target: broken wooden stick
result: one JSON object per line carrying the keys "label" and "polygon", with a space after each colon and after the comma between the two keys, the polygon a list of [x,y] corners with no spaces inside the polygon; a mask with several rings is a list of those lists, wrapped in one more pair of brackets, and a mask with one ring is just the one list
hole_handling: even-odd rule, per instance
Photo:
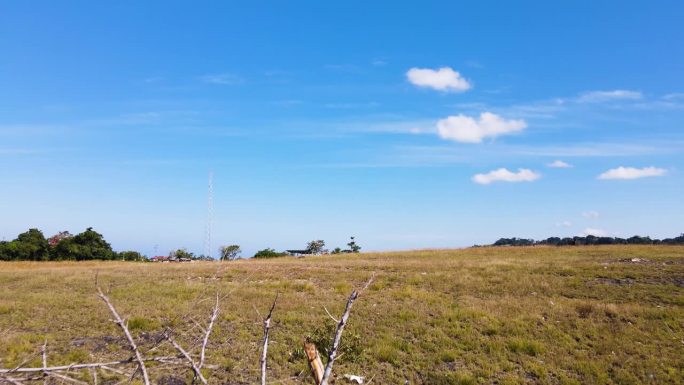
{"label": "broken wooden stick", "polygon": [[305,341],[304,344],[304,351],[307,357],[310,368],[316,385],[320,385],[323,376],[324,368],[320,356],[316,347],[313,343]]}
{"label": "broken wooden stick", "polygon": [[279,294],[276,294],[274,301],[267,316],[263,321],[264,325],[264,336],[263,343],[262,352],[260,360],[261,370],[261,384],[266,385],[266,372],[267,367],[266,362],[268,347],[269,335],[271,318],[277,302]]}
{"label": "broken wooden stick", "polygon": [[143,380],[145,385],[150,385],[150,382],[146,367],[141,355],[135,342],[126,325],[123,321],[114,307],[111,303],[109,299],[102,291],[99,286],[97,288],[99,296],[107,305],[115,318],[116,323],[120,326],[124,333],[135,355],[136,360],[138,363],[143,376]]}

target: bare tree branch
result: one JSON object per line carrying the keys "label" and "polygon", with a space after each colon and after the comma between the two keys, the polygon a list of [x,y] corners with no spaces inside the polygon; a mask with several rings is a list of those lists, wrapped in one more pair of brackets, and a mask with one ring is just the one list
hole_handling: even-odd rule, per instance
{"label": "bare tree branch", "polygon": [[[59,366],[30,368],[8,369],[0,369],[0,374],[21,373],[37,373],[45,371],[49,372],[53,372],[73,370],[92,368],[112,369],[108,367],[119,365],[125,365],[137,362],[131,359],[126,360],[97,363],[74,364]],[[176,356],[170,356],[147,358],[143,360],[146,362],[164,362],[174,360],[178,360],[184,356],[178,355]]]}
{"label": "bare tree branch", "polygon": [[[46,338],[43,345],[42,346],[41,351],[42,359],[42,363],[43,369],[47,368],[47,338]],[[44,385],[47,385],[48,381],[47,379],[48,375],[47,371],[43,370],[44,380]]]}
{"label": "bare tree branch", "polygon": [[267,317],[264,321],[264,336],[263,343],[262,352],[260,360],[261,370],[261,384],[266,385],[266,369],[267,367],[266,362],[268,347],[269,335],[271,318],[277,302],[279,294],[277,294],[271,307]]}
{"label": "bare tree branch", "polygon": [[[333,344],[328,357],[328,361],[326,365],[320,385],[328,385],[329,378],[331,374],[333,364],[337,356],[337,352],[341,339],[342,333],[347,323],[353,303],[358,297],[360,291],[354,290],[348,300],[343,314],[338,324],[336,332],[333,340]],[[368,288],[374,278],[374,273],[361,290],[361,292]]]}
{"label": "bare tree branch", "polygon": [[186,359],[190,363],[193,370],[196,376],[201,380],[203,384],[207,385],[207,380],[203,376],[200,370],[190,355],[167,333],[166,337],[169,341]]}
{"label": "bare tree branch", "polygon": [[339,323],[340,321],[333,316],[332,315],[324,305],[323,307],[327,314],[335,323]]}
{"label": "bare tree branch", "polygon": [[140,367],[143,376],[143,380],[145,385],[150,385],[150,382],[146,367],[141,355],[136,344],[131,335],[127,326],[123,321],[114,307],[111,303],[109,299],[102,291],[98,285],[97,289],[100,297],[107,305],[114,316],[117,324],[121,327],[135,355],[135,357]]}
{"label": "bare tree branch", "polygon": [[3,381],[13,385],[24,385],[19,381],[21,380],[9,377],[2,377],[4,378],[0,378],[0,381]]}
{"label": "bare tree branch", "polygon": [[57,378],[79,385],[89,385],[89,384],[83,381],[77,380],[73,378],[63,375],[55,373],[48,373],[49,376]]}
{"label": "bare tree branch", "polygon": [[97,369],[89,368],[88,370],[91,374],[93,378],[93,385],[98,385]]}
{"label": "bare tree branch", "polygon": [[215,321],[218,315],[219,311],[219,294],[217,291],[216,296],[216,302],[211,315],[209,324],[205,332],[204,338],[201,349],[200,356],[199,368],[203,367],[205,360],[205,353],[207,344]]}

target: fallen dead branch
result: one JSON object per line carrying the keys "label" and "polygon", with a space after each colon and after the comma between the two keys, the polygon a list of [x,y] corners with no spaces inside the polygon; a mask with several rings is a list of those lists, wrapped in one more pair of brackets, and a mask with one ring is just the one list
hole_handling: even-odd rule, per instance
{"label": "fallen dead branch", "polygon": [[214,323],[218,315],[219,311],[219,294],[217,291],[216,296],[216,302],[210,317],[210,321],[205,333],[201,349],[199,367],[200,368],[204,367],[205,357],[205,353],[207,344],[209,340],[210,335],[212,331]]}
{"label": "fallen dead branch", "polygon": [[[102,368],[107,369],[108,367],[122,365],[129,365],[135,362],[131,359],[123,360],[95,363],[74,364],[48,367],[27,368],[5,369],[0,369],[0,374],[21,373],[57,372],[62,371],[75,370],[93,368]],[[147,358],[142,361],[147,362],[164,362],[170,360],[178,361],[178,359],[183,357],[179,356],[170,356]]]}
{"label": "fallen dead branch", "polygon": [[140,371],[142,372],[143,380],[145,385],[150,385],[149,377],[147,371],[144,361],[133,338],[130,333],[127,326],[123,321],[114,307],[111,303],[108,297],[104,294],[99,286],[97,288],[99,296],[107,305],[111,312],[115,318],[116,323],[120,326],[124,333],[128,341],[137,361],[139,365]]}
{"label": "fallen dead branch", "polygon": [[167,333],[166,337],[171,344],[177,349],[190,364],[192,369],[197,377],[201,380],[203,384],[207,385],[207,380],[203,376],[200,370],[195,362],[189,354]]}
{"label": "fallen dead branch", "polygon": [[[16,367],[9,369],[0,369],[0,382],[15,385],[28,385],[27,382],[40,381],[47,383],[50,378],[64,384],[87,385],[83,378],[88,378],[93,384],[98,385],[98,369],[124,378],[118,384],[129,384],[140,371],[144,385],[150,385],[150,377],[146,363],[156,362],[162,365],[151,365],[157,370],[176,370],[181,366],[188,365],[194,374],[194,378],[207,385],[208,381],[202,373],[201,369],[217,369],[218,365],[206,365],[206,353],[210,338],[219,314],[221,297],[218,292],[215,297],[215,304],[211,312],[206,328],[193,318],[194,325],[201,331],[202,335],[190,340],[189,349],[185,349],[173,336],[170,329],[166,329],[154,343],[154,348],[146,350],[147,357],[143,357],[140,347],[134,339],[126,323],[100,286],[96,285],[97,293],[100,299],[106,304],[116,323],[125,335],[128,347],[134,354],[127,359],[104,362],[76,363],[65,365],[48,366],[47,349],[47,339],[42,345],[38,353],[26,359]],[[371,283],[375,277],[371,277],[361,289],[353,291],[347,301],[343,314],[338,320],[325,308],[327,315],[336,322],[337,326],[325,367],[314,343],[305,342],[304,348],[316,385],[328,385],[334,362],[342,356],[338,351],[343,332],[348,321],[353,303],[358,297]],[[279,298],[277,294],[267,315],[263,320],[263,333],[262,348],[259,361],[262,385],[267,385],[267,355],[273,316]],[[163,345],[165,341],[177,351],[177,355],[163,355],[151,357],[153,351]],[[23,367],[38,355],[42,358],[40,367]],[[177,337],[190,336],[189,330],[198,330],[193,327],[175,335]],[[199,348],[199,357],[196,361],[191,353]],[[118,369],[119,366],[129,366],[124,370]],[[78,375],[78,371],[88,371]]]}

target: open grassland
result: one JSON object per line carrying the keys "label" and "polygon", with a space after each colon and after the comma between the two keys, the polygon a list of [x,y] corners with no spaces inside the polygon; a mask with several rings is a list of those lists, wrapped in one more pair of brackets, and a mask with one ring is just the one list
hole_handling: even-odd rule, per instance
{"label": "open grassland", "polygon": [[[94,289],[96,272],[103,287],[111,287],[110,298],[128,323],[144,352],[153,345],[156,334],[165,327],[173,327],[186,347],[201,333],[189,318],[205,324],[213,306],[212,297],[218,289],[222,293],[221,310],[208,350],[207,363],[217,366],[204,371],[210,383],[257,383],[259,350],[262,336],[262,320],[277,292],[281,295],[273,317],[269,355],[269,379],[275,383],[312,384],[301,347],[304,337],[329,341],[335,326],[323,306],[336,316],[342,313],[348,294],[376,272],[375,282],[356,301],[342,341],[344,355],[336,362],[337,383],[346,383],[340,375],[349,373],[372,377],[374,384],[490,384],[684,384],[684,246],[607,246],[595,247],[478,248],[459,250],[420,251],[211,263],[167,264],[107,262],[63,263],[0,263],[0,366],[10,368],[33,356],[28,365],[40,367],[40,356],[34,356],[47,337],[50,365],[128,358],[130,354],[120,332]],[[191,373],[165,373],[164,382],[172,378],[189,380]],[[162,379],[157,369],[153,382]]]}

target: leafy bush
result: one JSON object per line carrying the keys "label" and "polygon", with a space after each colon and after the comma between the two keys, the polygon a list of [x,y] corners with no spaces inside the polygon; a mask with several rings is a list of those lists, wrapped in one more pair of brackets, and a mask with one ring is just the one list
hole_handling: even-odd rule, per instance
{"label": "leafy bush", "polygon": [[277,252],[273,249],[269,248],[267,248],[257,252],[253,257],[256,258],[268,258],[281,257],[289,255],[287,252]]}

